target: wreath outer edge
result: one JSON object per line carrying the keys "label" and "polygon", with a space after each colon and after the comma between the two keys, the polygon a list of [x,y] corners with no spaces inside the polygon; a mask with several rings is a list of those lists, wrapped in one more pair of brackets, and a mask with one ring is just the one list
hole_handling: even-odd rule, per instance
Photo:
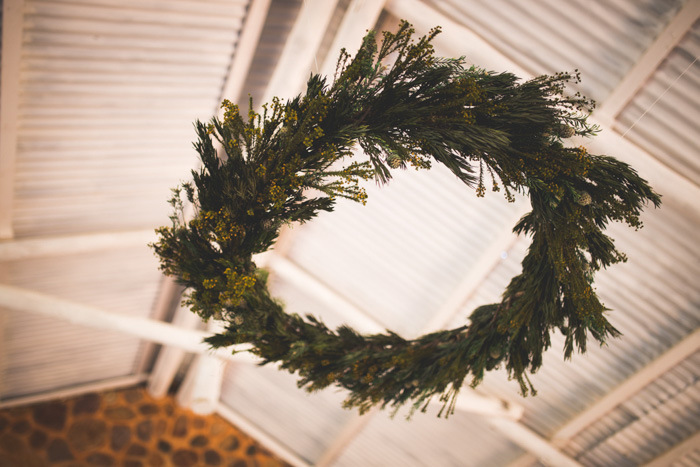
{"label": "wreath outer edge", "polygon": [[[312,73],[304,93],[284,103],[275,98],[256,113],[251,100],[246,120],[232,102],[223,101],[224,118],[195,123],[198,139],[194,146],[202,161],[202,169],[192,171],[193,180],[173,189],[171,226],[160,227],[153,247],[166,274],[174,276],[188,291],[184,303],[204,319],[223,319],[225,330],[206,339],[213,348],[248,343],[265,364],[279,361],[281,368],[300,375],[298,385],[312,391],[334,385],[350,391],[343,406],[359,408],[362,414],[375,405],[399,407],[409,401],[422,410],[435,395],[445,404],[438,415],[453,413],[456,397],[468,375],[472,387],[479,385],[486,372],[503,365],[524,395],[537,393],[527,377],[539,369],[555,329],[565,336],[564,357],[569,359],[574,351],[586,352],[588,334],[601,344],[620,334],[605,317],[606,310],[593,288],[594,272],[626,259],[603,232],[610,221],[622,221],[635,228],[643,226],[639,218],[645,204],[660,205],[660,197],[629,165],[607,156],[589,154],[584,147],[567,147],[563,140],[574,135],[592,136],[599,130],[586,121],[595,104],[578,94],[566,96],[565,85],[579,79],[578,73],[558,73],[521,82],[511,73],[495,73],[465,65],[465,60],[436,57],[431,43],[439,28],[414,41],[412,26],[403,20],[397,33],[384,32],[380,41],[370,30],[354,58],[342,50],[333,81]],[[271,248],[283,224],[308,221],[322,211],[332,211],[338,197],[366,202],[361,180],[390,181],[391,171],[409,166],[424,169],[441,162],[480,196],[484,196],[488,177],[495,192],[502,189],[510,202],[515,192],[528,195],[532,208],[512,229],[533,238],[519,274],[510,281],[499,302],[474,309],[467,325],[406,340],[393,332],[364,336],[345,325],[331,331],[316,317],[287,314],[266,288],[267,273],[256,266],[251,256]],[[369,162],[353,161],[339,169],[340,162],[352,157],[355,144],[367,154]],[[194,205],[194,217],[185,219],[184,204]]]}

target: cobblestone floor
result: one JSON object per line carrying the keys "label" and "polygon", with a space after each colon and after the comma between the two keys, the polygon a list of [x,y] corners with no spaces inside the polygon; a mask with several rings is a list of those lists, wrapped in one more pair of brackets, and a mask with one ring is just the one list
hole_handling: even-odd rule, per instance
{"label": "cobblestone floor", "polygon": [[288,466],[257,442],[217,415],[201,416],[176,406],[172,398],[153,399],[143,388],[131,388],[126,390],[86,394],[74,398],[0,410],[0,467],[32,467],[55,466],[68,467],[101,466],[127,467],[204,466],[239,467],[252,466]]}

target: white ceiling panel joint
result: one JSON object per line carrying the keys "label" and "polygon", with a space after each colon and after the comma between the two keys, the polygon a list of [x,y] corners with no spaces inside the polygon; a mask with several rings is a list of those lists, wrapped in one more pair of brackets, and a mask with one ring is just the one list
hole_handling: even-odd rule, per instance
{"label": "white ceiling panel joint", "polygon": [[627,72],[620,82],[602,104],[596,109],[596,118],[606,125],[612,124],[620,113],[646,83],[669,53],[681,40],[700,16],[700,0],[688,0],[687,2],[643,54]]}

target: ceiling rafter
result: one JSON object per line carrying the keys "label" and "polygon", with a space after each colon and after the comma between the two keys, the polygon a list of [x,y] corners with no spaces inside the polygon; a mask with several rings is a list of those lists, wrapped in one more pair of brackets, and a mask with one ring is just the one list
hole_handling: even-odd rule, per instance
{"label": "ceiling rafter", "polygon": [[689,0],[678,12],[637,61],[627,72],[615,88],[600,106],[596,109],[595,117],[607,126],[614,125],[619,114],[643,87],[672,49],[677,46],[700,16],[700,0]]}
{"label": "ceiling rafter", "polygon": [[[167,393],[187,352],[182,349],[168,346],[161,349],[150,373],[148,381],[147,390],[155,398],[164,397]],[[177,308],[171,324],[180,328],[191,329],[195,329],[201,322],[201,318],[186,308],[180,306]]]}
{"label": "ceiling rafter", "polygon": [[310,467],[311,464],[285,445],[252,422],[235,411],[222,402],[218,402],[216,410],[216,413],[273,451],[275,454],[295,467]]}
{"label": "ceiling rafter", "polygon": [[[193,363],[188,370],[183,382],[177,393],[176,399],[180,406],[188,408],[198,414],[210,414],[215,411],[221,396],[224,371],[226,362],[212,355],[201,354],[196,356]],[[223,321],[210,320],[207,326],[207,333],[211,334],[224,331],[225,327]]]}
{"label": "ceiling rafter", "polygon": [[[604,396],[561,426],[550,438],[552,444],[558,447],[563,447],[580,432],[627,400],[700,349],[700,329],[697,329],[682,340],[613,389]],[[529,454],[525,454],[512,464],[512,466],[528,466],[537,460]]]}
{"label": "ceiling rafter", "polygon": [[664,467],[674,465],[685,456],[697,450],[700,445],[700,433],[699,431],[679,444],[675,446],[665,453],[644,465],[644,467]]}
{"label": "ceiling rafter", "polygon": [[[158,320],[112,312],[62,299],[57,297],[12,286],[0,284],[0,307],[21,312],[36,313],[68,321],[74,324],[104,330],[120,332],[149,341],[182,349],[188,352],[215,356],[222,359],[234,361],[255,361],[254,357],[245,351],[250,347],[246,345],[235,346],[231,348],[213,349],[202,340],[211,334],[205,330],[185,329]],[[233,350],[236,354],[232,355]]]}
{"label": "ceiling rafter", "polygon": [[432,317],[426,326],[426,332],[431,332],[443,329],[458,313],[462,311],[462,307],[467,301],[478,289],[484,281],[502,259],[501,254],[510,251],[519,237],[512,231],[510,226],[515,225],[518,220],[529,211],[529,204],[519,199],[517,207],[505,225],[509,227],[503,229],[480,254],[476,262],[467,272],[442,306]]}
{"label": "ceiling rafter", "polygon": [[2,7],[2,66],[0,72],[0,240],[14,237],[12,222],[14,199],[14,181],[17,150],[20,83],[19,79],[21,54],[23,41],[23,20],[24,0],[4,0]]}
{"label": "ceiling rafter", "polygon": [[560,447],[582,430],[644,388],[700,349],[700,329],[697,329],[675,345],[631,376],[592,405],[571,419],[556,431],[552,438],[553,442]]}
{"label": "ceiling rafter", "polygon": [[137,374],[126,376],[122,376],[76,386],[49,391],[38,394],[18,397],[6,400],[0,399],[0,410],[12,407],[34,404],[59,399],[64,399],[92,392],[98,392],[135,386],[140,384],[147,380],[149,374],[145,373],[135,373]]}

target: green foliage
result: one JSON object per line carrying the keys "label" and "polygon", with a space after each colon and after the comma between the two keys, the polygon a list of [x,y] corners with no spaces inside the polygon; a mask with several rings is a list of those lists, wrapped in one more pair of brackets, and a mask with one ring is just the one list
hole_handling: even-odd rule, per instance
{"label": "green foliage", "polygon": [[[431,43],[438,29],[413,43],[413,31],[405,21],[396,34],[384,33],[380,47],[370,32],[354,58],[342,51],[333,83],[318,75],[310,76],[305,94],[284,103],[276,99],[263,107],[262,116],[250,109],[245,119],[236,105],[224,100],[224,118],[196,124],[198,139],[195,145],[204,165],[193,173],[193,180],[174,190],[172,226],[158,229],[159,239],[153,246],[166,273],[177,277],[189,290],[187,302],[201,317],[225,319],[227,330],[206,340],[214,347],[251,343],[255,354],[300,376],[299,385],[314,390],[334,385],[351,391],[345,405],[365,411],[376,404],[398,406],[411,400],[417,409],[439,394],[448,414],[465,379],[477,386],[485,372],[503,364],[525,394],[533,390],[526,375],[539,369],[552,332],[558,328],[566,337],[565,357],[586,349],[588,334],[601,343],[618,334],[605,317],[606,310],[592,287],[593,272],[625,259],[603,232],[610,221],[623,221],[638,229],[641,209],[647,201],[658,206],[661,198],[629,166],[610,157],[590,155],[585,148],[567,148],[561,140],[574,134],[588,136],[597,131],[585,121],[593,103],[579,96],[566,97],[565,84],[579,76],[562,73],[521,82],[513,75],[465,67],[463,59],[436,58]],[[372,178],[383,183],[391,179],[391,171],[409,165],[428,169],[434,161],[445,165],[461,180],[484,196],[486,173],[492,177],[494,191],[503,188],[509,201],[515,191],[529,195],[533,209],[513,229],[533,237],[521,274],[512,279],[499,303],[483,306],[472,312],[469,325],[408,340],[393,333],[364,336],[345,326],[333,331],[315,318],[290,315],[268,293],[265,278],[252,261],[252,255],[269,249],[284,223],[309,221],[321,211],[331,211],[338,196],[364,202],[366,195],[358,182]],[[351,162],[338,166],[352,155],[353,145],[359,145],[369,157],[370,163]],[[195,207],[193,219],[184,219],[182,194]],[[219,142],[224,152],[216,152],[214,140]]]}

